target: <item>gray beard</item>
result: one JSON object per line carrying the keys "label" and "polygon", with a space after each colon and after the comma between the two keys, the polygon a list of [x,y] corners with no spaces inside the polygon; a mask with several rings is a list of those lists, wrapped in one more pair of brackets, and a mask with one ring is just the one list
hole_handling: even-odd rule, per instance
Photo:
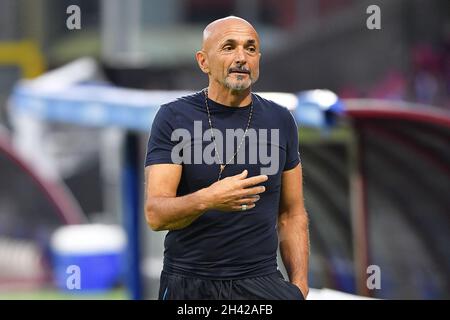
{"label": "gray beard", "polygon": [[[228,79],[225,79],[225,86],[230,89],[236,91],[240,91],[248,89],[254,82],[251,78],[249,81],[240,81],[236,82],[228,81]],[[237,80],[242,80],[243,77],[238,75]]]}

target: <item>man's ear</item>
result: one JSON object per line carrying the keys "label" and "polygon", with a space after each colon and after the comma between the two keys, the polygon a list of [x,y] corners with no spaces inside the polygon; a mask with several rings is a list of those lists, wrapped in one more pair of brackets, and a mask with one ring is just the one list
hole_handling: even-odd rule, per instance
{"label": "man's ear", "polygon": [[204,73],[208,74],[209,72],[209,68],[207,59],[206,54],[204,51],[201,50],[196,52],[196,59],[200,68]]}

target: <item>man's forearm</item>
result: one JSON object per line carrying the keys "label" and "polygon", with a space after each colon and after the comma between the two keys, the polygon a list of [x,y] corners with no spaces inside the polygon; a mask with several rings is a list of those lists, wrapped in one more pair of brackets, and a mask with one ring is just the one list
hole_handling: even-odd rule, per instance
{"label": "man's forearm", "polygon": [[288,273],[290,281],[300,287],[305,297],[308,293],[308,275],[309,253],[309,243],[308,220],[307,213],[303,210],[299,210],[299,212],[294,213],[286,212],[280,214],[278,230],[279,228],[280,250],[282,259]]}
{"label": "man's forearm", "polygon": [[183,228],[189,225],[200,216],[208,209],[208,204],[205,195],[205,188],[191,194],[179,197],[153,197],[147,201],[146,210],[146,215],[147,221],[151,228],[156,231],[167,230],[174,230]]}

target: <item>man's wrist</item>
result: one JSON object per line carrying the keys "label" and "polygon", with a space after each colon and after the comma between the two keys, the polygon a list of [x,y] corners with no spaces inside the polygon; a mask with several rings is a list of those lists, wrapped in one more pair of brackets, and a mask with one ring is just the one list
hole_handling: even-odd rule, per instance
{"label": "man's wrist", "polygon": [[197,191],[196,194],[198,198],[198,210],[203,213],[204,212],[211,209],[213,205],[211,200],[210,195],[208,192],[208,188],[204,188]]}
{"label": "man's wrist", "polygon": [[309,288],[308,283],[303,282],[299,281],[294,281],[296,282],[291,282],[299,288],[305,298],[306,298],[309,292]]}

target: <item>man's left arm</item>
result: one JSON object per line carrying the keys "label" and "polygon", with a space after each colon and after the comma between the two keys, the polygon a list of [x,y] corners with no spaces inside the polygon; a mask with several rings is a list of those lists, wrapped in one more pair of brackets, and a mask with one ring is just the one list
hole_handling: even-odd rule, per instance
{"label": "man's left arm", "polygon": [[279,235],[281,256],[291,282],[299,287],[305,299],[309,291],[308,282],[309,244],[308,216],[304,206],[302,182],[302,168],[300,163],[295,168],[282,172],[282,179],[280,203],[278,222],[278,231]]}

